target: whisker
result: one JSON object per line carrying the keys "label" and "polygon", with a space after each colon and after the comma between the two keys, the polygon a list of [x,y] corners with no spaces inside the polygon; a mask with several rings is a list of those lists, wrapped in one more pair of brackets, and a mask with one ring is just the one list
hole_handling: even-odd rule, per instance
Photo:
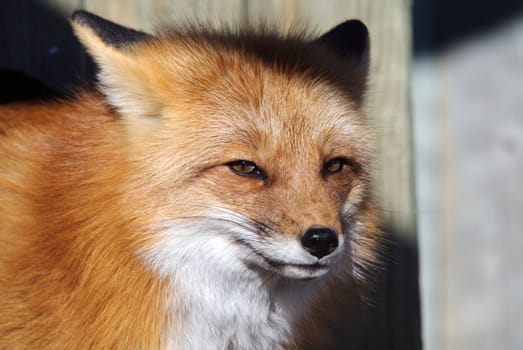
{"label": "whisker", "polygon": [[220,222],[228,223],[241,228],[245,230],[254,233],[257,231],[253,227],[247,224],[228,219],[224,218],[208,216],[204,215],[192,215],[190,216],[181,216],[174,218],[166,220],[164,221],[168,222],[185,221],[196,220]]}
{"label": "whisker", "polygon": [[264,222],[248,217],[246,217],[235,212],[229,209],[221,207],[213,207],[214,210],[217,210],[223,213],[234,216],[240,220],[246,220],[250,222],[255,226],[261,231],[264,233],[275,232],[279,231],[277,230],[269,224],[271,223]]}

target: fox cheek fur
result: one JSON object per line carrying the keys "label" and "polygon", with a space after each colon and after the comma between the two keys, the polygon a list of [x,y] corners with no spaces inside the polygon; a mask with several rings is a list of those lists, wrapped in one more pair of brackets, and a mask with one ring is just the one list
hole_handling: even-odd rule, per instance
{"label": "fox cheek fur", "polygon": [[82,93],[72,100],[33,104],[16,104],[0,107],[0,162],[5,167],[0,174],[0,315],[0,348],[29,349],[69,348],[74,349],[273,349],[319,347],[336,344],[336,337],[329,332],[344,324],[347,312],[344,308],[356,284],[365,284],[366,274],[378,261],[381,235],[370,187],[370,167],[373,151],[362,111],[368,68],[368,32],[359,20],[346,21],[315,40],[307,33],[281,35],[267,30],[224,32],[188,28],[152,35],[124,27],[80,10],[71,18],[74,31],[99,66],[99,90]]}

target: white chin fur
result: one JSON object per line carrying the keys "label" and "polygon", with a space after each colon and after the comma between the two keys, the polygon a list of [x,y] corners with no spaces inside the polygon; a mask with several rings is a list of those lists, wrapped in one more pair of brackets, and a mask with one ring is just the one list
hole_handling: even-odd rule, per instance
{"label": "white chin fur", "polygon": [[323,276],[329,272],[329,266],[321,267],[310,267],[290,265],[284,265],[276,268],[277,273],[287,278],[292,279],[305,280],[314,279]]}

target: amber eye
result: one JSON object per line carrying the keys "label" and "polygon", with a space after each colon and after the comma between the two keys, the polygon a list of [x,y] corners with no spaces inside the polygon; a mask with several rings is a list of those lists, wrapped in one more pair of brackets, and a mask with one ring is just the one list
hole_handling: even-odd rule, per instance
{"label": "amber eye", "polygon": [[267,176],[263,170],[257,166],[254,162],[243,160],[237,160],[239,161],[234,161],[226,164],[232,172],[240,176],[249,177],[253,177],[261,179],[265,182],[267,180]]}
{"label": "amber eye", "polygon": [[348,159],[340,157],[336,158],[334,158],[325,163],[323,168],[323,172],[325,176],[332,175],[338,173],[342,171],[344,167],[350,163]]}

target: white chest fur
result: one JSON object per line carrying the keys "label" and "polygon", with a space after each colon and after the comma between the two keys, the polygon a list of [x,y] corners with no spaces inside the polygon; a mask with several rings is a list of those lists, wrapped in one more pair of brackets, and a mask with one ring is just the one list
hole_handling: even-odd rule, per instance
{"label": "white chest fur", "polygon": [[193,290],[183,283],[174,283],[172,302],[173,311],[178,315],[173,327],[169,332],[169,349],[279,349],[281,344],[289,342],[294,324],[299,317],[300,309],[303,305],[299,295],[292,299],[290,290],[272,290],[273,287],[263,286],[260,280],[255,278],[248,280],[245,275],[242,279],[222,279],[223,276],[209,276],[199,281],[199,290]]}
{"label": "white chest fur", "polygon": [[165,331],[169,350],[192,349],[246,349],[274,350],[280,349],[292,339],[293,328],[317,289],[317,282],[290,281],[274,275],[248,268],[239,258],[245,253],[242,248],[234,244],[222,232],[216,232],[206,224],[201,226],[193,222],[188,225],[177,224],[175,229],[164,230],[165,239],[145,255],[147,263],[156,271],[171,280],[172,294],[168,298],[168,314],[172,315],[172,320]]}

